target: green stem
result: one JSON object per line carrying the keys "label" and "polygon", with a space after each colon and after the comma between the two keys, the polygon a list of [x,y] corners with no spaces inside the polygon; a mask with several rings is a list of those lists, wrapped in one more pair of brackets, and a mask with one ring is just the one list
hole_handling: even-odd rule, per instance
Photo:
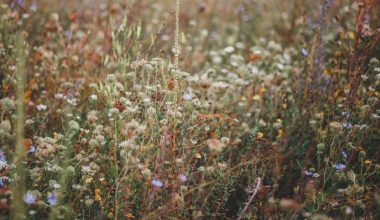
{"label": "green stem", "polygon": [[25,168],[24,161],[26,157],[26,153],[25,149],[23,145],[24,133],[24,124],[25,120],[24,109],[24,101],[25,67],[25,58],[24,37],[24,33],[20,32],[17,35],[16,43],[17,55],[18,60],[17,63],[17,75],[16,98],[16,113],[17,117],[16,124],[16,154],[14,158],[14,164],[16,168],[16,172],[14,175],[14,184],[12,184],[12,192],[14,197],[11,215],[11,219],[23,219],[23,215],[25,211],[23,200],[24,189],[25,181]]}

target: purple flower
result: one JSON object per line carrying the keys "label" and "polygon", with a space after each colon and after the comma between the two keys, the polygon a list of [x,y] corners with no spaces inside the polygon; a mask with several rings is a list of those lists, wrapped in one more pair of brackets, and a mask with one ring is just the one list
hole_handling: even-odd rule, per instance
{"label": "purple flower", "polygon": [[242,5],[240,5],[234,9],[234,13],[237,15],[241,14],[244,10],[244,6]]}
{"label": "purple flower", "polygon": [[183,174],[180,174],[179,177],[178,177],[181,182],[186,182],[187,180],[187,176]]}
{"label": "purple flower", "polygon": [[163,187],[163,183],[159,180],[157,179],[153,179],[151,183],[152,183],[153,187],[158,188],[159,188]]}
{"label": "purple flower", "polygon": [[349,112],[345,111],[343,112],[342,113],[343,118],[344,117],[348,117],[349,116]]}
{"label": "purple flower", "polygon": [[71,39],[72,37],[72,31],[70,30],[66,30],[65,32],[64,30],[64,35],[67,39]]}
{"label": "purple flower", "polygon": [[339,163],[335,164],[335,166],[336,170],[341,171],[345,169],[346,167],[347,166],[341,163]]}
{"label": "purple flower", "polygon": [[23,199],[26,204],[30,205],[35,203],[36,202],[36,198],[35,195],[28,191],[28,192],[24,194]]}
{"label": "purple flower", "polygon": [[304,57],[308,56],[308,52],[307,49],[303,48],[301,49],[301,53]]}
{"label": "purple flower", "polygon": [[306,176],[311,176],[312,174],[313,173],[308,170],[304,170],[306,171],[304,172]]}
{"label": "purple flower", "polygon": [[25,6],[25,4],[23,0],[15,0],[13,1],[12,1],[10,5],[11,9],[14,9],[16,6],[16,4],[19,5],[19,6],[24,8]]}
{"label": "purple flower", "polygon": [[57,204],[57,195],[54,193],[48,193],[47,200],[48,203],[53,206]]}

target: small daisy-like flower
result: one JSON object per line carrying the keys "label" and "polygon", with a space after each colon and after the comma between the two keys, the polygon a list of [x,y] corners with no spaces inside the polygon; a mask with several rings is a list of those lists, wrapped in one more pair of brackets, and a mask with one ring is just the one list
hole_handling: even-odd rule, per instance
{"label": "small daisy-like flower", "polygon": [[187,180],[187,176],[183,174],[180,174],[179,177],[178,177],[181,182],[186,182]]}
{"label": "small daisy-like flower", "polygon": [[92,94],[91,96],[90,94],[90,99],[94,101],[98,99],[96,98],[98,98],[96,94]]}
{"label": "small daisy-like flower", "polygon": [[57,195],[54,193],[48,193],[47,200],[48,203],[53,206],[56,205],[58,200],[57,199]]}
{"label": "small daisy-like flower", "polygon": [[336,170],[341,171],[345,169],[346,167],[347,166],[341,163],[339,163],[335,164],[335,166]]}
{"label": "small daisy-like flower", "polygon": [[153,186],[153,187],[158,188],[162,188],[163,187],[163,183],[161,181],[157,179],[153,179],[151,182]]}
{"label": "small daisy-like flower", "polygon": [[47,108],[47,106],[42,104],[40,104],[36,106],[37,108],[37,110],[41,111],[45,111]]}
{"label": "small daisy-like flower", "polygon": [[28,192],[24,194],[23,199],[26,204],[30,205],[35,203],[36,201],[36,196],[29,191]]}

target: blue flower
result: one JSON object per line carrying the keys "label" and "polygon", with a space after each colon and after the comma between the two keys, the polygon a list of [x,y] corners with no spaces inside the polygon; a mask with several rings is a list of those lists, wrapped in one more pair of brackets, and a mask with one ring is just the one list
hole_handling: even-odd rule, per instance
{"label": "blue flower", "polygon": [[304,57],[308,56],[308,51],[304,48],[301,49],[301,53]]}
{"label": "blue flower", "polygon": [[36,151],[36,147],[33,145],[31,145],[28,150],[27,153],[31,154],[35,152]]}
{"label": "blue flower", "polygon": [[0,177],[0,189],[4,187],[6,185],[5,182],[4,182],[2,177]]}
{"label": "blue flower", "polygon": [[29,191],[28,192],[24,194],[23,199],[26,204],[30,205],[35,203],[36,201],[36,196]]}
{"label": "blue flower", "polygon": [[163,183],[159,180],[157,179],[153,179],[151,183],[152,183],[153,187],[158,188],[159,188],[163,187]]}
{"label": "blue flower", "polygon": [[339,163],[335,164],[335,166],[336,170],[341,171],[345,169],[346,167],[347,166],[341,163]]}
{"label": "blue flower", "polygon": [[180,174],[179,177],[178,177],[181,182],[186,182],[187,180],[187,176],[183,174]]}
{"label": "blue flower", "polygon": [[306,176],[311,176],[312,174],[313,173],[307,170],[304,171],[306,172],[304,172]]}
{"label": "blue flower", "polygon": [[0,161],[6,162],[6,158],[4,153],[0,148]]}
{"label": "blue flower", "polygon": [[345,122],[342,123],[343,128],[347,129],[351,127],[352,126],[351,123]]}
{"label": "blue flower", "polygon": [[53,206],[57,204],[57,195],[54,193],[48,193],[47,200],[48,203]]}

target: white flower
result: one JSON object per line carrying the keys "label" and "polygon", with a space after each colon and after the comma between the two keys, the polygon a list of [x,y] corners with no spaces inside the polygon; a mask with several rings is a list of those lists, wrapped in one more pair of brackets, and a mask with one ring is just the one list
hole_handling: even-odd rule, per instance
{"label": "white flower", "polygon": [[30,125],[34,123],[35,122],[31,119],[27,119],[25,122],[26,125]]}
{"label": "white flower", "polygon": [[54,183],[53,186],[54,189],[58,189],[61,188],[61,185],[57,183]]}
{"label": "white flower", "polygon": [[90,99],[94,101],[97,100],[97,95],[96,94],[92,94],[90,97]]}
{"label": "white flower", "polygon": [[55,93],[55,98],[58,99],[63,99],[64,97],[65,96],[61,93],[57,93],[56,95]]}
{"label": "white flower", "polygon": [[147,168],[144,168],[141,172],[141,173],[144,177],[149,178],[151,175],[151,170]]}
{"label": "white flower", "polygon": [[5,120],[1,122],[0,125],[0,129],[6,132],[10,132],[12,130],[12,126],[9,120]]}
{"label": "white flower", "polygon": [[107,74],[106,80],[108,83],[112,83],[116,82],[116,78],[114,74],[109,74],[108,76]]}
{"label": "white flower", "polygon": [[121,148],[126,148],[132,143],[129,141],[124,141],[120,143],[119,146]]}
{"label": "white flower", "polygon": [[228,83],[221,81],[217,81],[219,82],[215,82],[211,85],[214,86],[216,88],[220,89],[224,89],[228,87],[230,85]]}
{"label": "white flower", "polygon": [[225,144],[220,141],[216,139],[210,139],[207,141],[208,147],[212,150],[213,150],[217,152],[221,152],[224,149],[225,145]]}
{"label": "white flower", "polygon": [[42,104],[40,104],[36,106],[37,108],[37,110],[41,111],[45,111],[47,108],[47,106]]}
{"label": "white flower", "polygon": [[224,48],[224,52],[229,53],[231,53],[235,51],[235,48],[231,46]]}
{"label": "white flower", "polygon": [[91,166],[82,166],[81,171],[84,173],[91,173],[92,171],[90,167]]}
{"label": "white flower", "polygon": [[221,141],[226,144],[230,142],[230,139],[227,137],[223,137],[222,136]]}
{"label": "white flower", "polygon": [[1,170],[5,169],[8,165],[6,161],[0,160],[0,170]]}
{"label": "white flower", "polygon": [[156,109],[154,107],[150,106],[147,110],[148,117],[149,116],[154,116],[156,113]]}
{"label": "white flower", "polygon": [[69,127],[73,130],[79,130],[80,128],[79,124],[77,124],[79,123],[73,120],[72,119],[69,123]]}
{"label": "white flower", "polygon": [[119,114],[119,110],[116,108],[111,108],[108,113],[108,117],[111,118],[112,118]]}
{"label": "white flower", "polygon": [[192,100],[193,96],[194,95],[190,92],[188,92],[184,93],[185,94],[181,97],[185,100],[188,101]]}

